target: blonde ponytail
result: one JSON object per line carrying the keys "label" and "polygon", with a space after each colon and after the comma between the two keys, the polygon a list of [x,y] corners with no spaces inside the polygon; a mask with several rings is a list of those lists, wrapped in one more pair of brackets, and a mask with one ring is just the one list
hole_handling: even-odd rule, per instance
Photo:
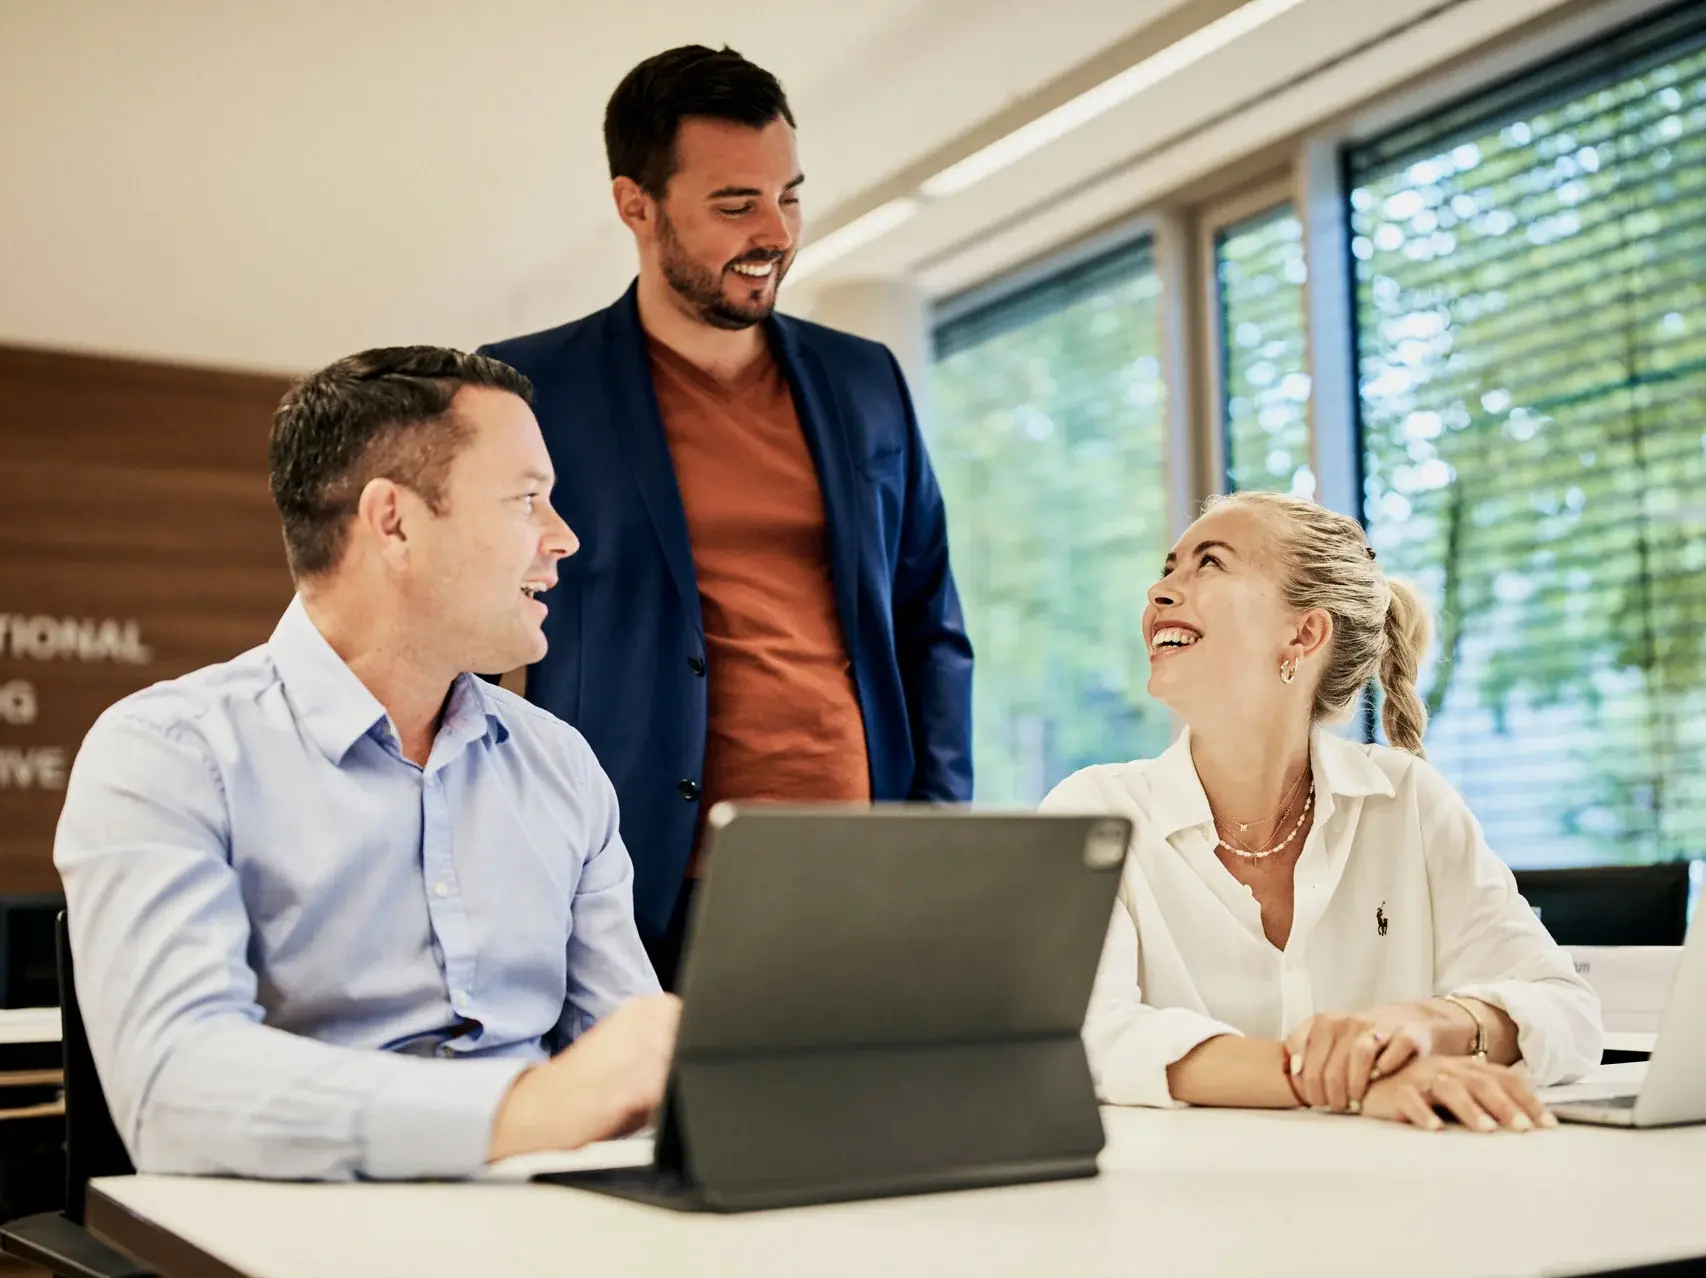
{"label": "blonde ponytail", "polygon": [[1417,672],[1432,631],[1427,606],[1413,586],[1402,580],[1387,578],[1390,595],[1384,619],[1384,649],[1379,663],[1378,678],[1384,697],[1382,721],[1390,745],[1420,756],[1426,755],[1422,744],[1429,714],[1416,689]]}

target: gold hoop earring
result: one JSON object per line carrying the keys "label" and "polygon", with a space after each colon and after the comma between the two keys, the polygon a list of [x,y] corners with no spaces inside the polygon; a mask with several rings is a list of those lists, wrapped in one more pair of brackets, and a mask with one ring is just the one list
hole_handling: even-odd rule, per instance
{"label": "gold hoop earring", "polygon": [[1279,671],[1279,676],[1282,683],[1288,685],[1294,682],[1296,675],[1296,663],[1289,659],[1281,660]]}

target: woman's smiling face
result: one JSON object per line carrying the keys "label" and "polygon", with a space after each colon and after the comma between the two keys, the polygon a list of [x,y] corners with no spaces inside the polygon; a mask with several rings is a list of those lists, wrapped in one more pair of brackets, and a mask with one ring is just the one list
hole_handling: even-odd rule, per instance
{"label": "woman's smiling face", "polygon": [[[1280,664],[1298,648],[1298,619],[1284,601],[1276,541],[1268,518],[1256,510],[1230,505],[1211,510],[1187,529],[1167,557],[1161,579],[1150,588],[1142,626],[1151,664],[1148,691],[1195,727],[1212,723],[1222,727],[1273,712],[1282,697],[1290,701],[1299,689],[1289,688],[1279,679]],[[1299,684],[1309,676],[1299,669]]]}

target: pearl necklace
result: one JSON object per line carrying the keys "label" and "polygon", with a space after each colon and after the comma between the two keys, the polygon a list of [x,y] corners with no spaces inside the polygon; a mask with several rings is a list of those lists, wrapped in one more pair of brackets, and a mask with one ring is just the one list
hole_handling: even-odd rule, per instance
{"label": "pearl necklace", "polygon": [[1314,789],[1312,781],[1305,802],[1297,820],[1285,838],[1280,842],[1266,849],[1254,850],[1232,844],[1221,838],[1217,827],[1217,846],[1240,858],[1248,860],[1259,860],[1266,859],[1284,850],[1296,839],[1313,806]]}

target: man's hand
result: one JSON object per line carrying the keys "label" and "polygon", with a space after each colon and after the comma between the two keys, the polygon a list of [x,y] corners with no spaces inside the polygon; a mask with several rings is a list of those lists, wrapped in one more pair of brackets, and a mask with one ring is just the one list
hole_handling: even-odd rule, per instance
{"label": "man's hand", "polygon": [[680,1012],[680,1001],[672,995],[654,995],[628,1001],[552,1059],[525,1071],[515,1081],[498,1109],[487,1153],[487,1162],[543,1149],[574,1149],[591,1142],[626,1135],[645,1126],[660,1103],[666,1083]]}

